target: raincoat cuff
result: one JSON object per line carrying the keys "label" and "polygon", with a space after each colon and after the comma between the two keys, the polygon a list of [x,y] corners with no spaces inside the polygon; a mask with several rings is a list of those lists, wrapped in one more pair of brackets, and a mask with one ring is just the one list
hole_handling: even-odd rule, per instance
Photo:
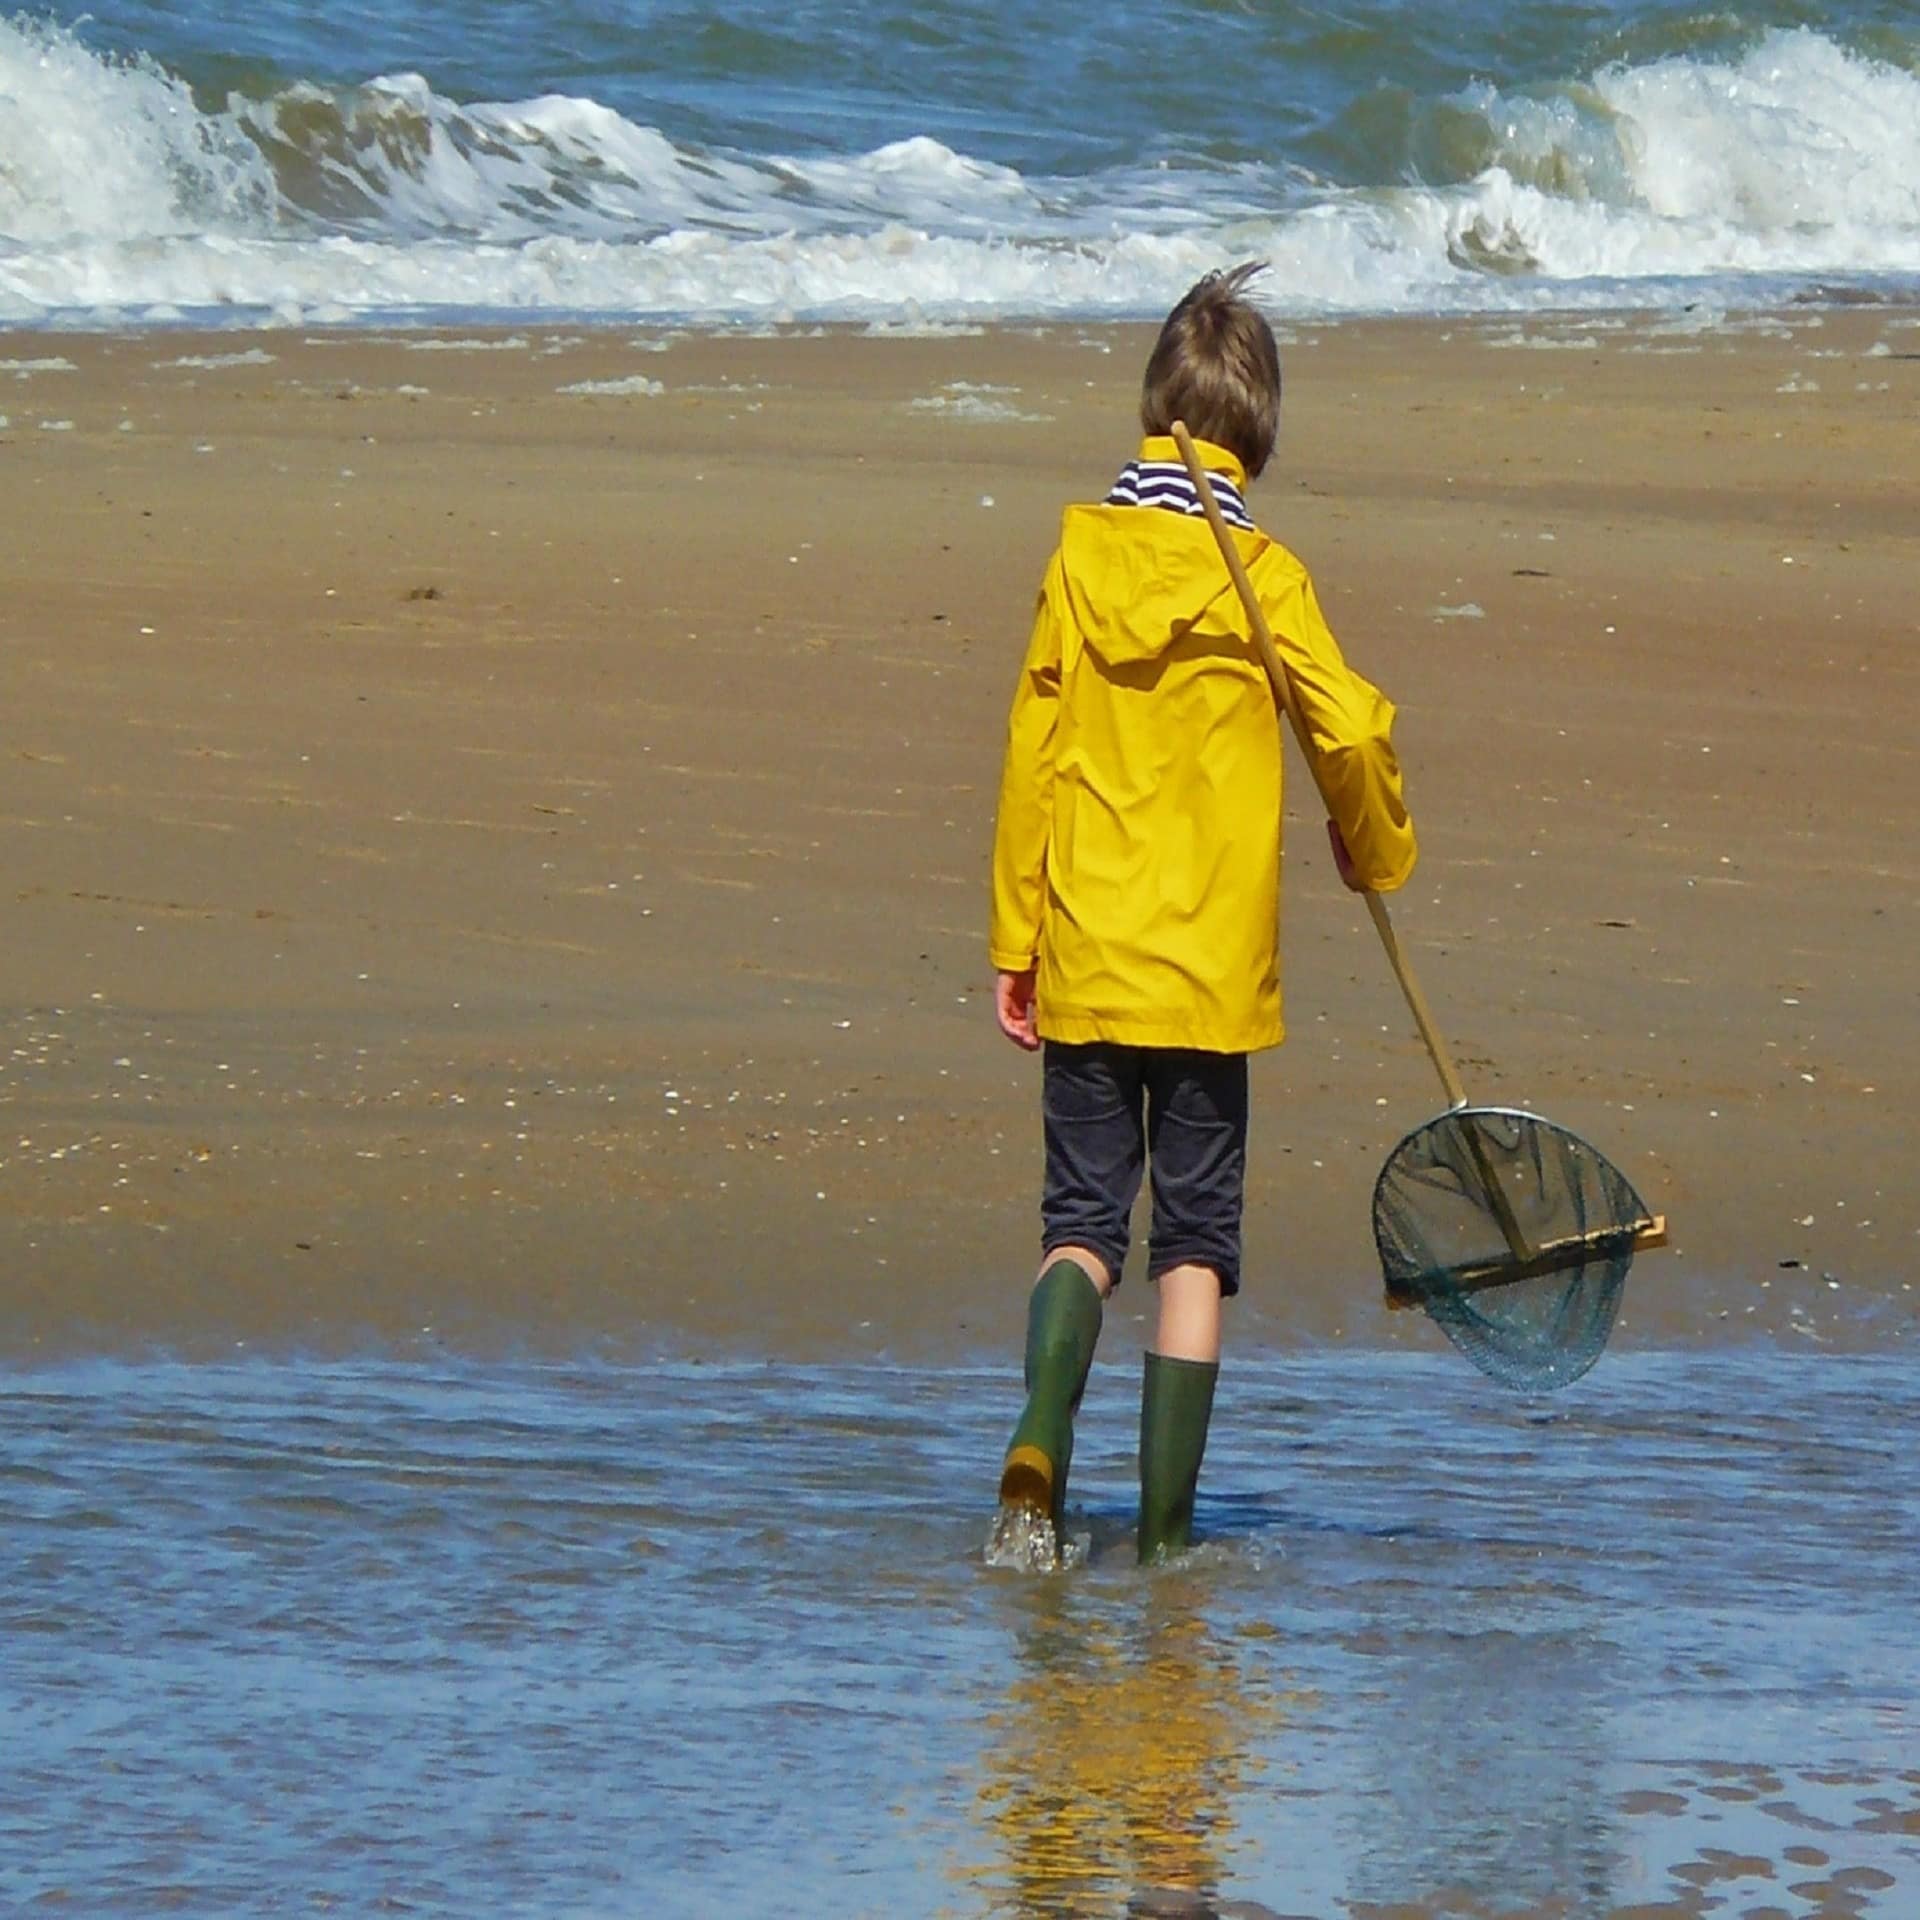
{"label": "raincoat cuff", "polygon": [[1367,891],[1384,894],[1395,891],[1402,887],[1411,876],[1417,863],[1417,847],[1411,845],[1403,858],[1390,873],[1380,879],[1368,879]]}

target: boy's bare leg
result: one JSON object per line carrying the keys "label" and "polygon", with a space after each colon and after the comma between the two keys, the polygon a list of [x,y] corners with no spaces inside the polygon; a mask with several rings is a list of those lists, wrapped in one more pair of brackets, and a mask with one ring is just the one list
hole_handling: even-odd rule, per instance
{"label": "boy's bare leg", "polygon": [[1165,1357],[1212,1363],[1220,1358],[1222,1332],[1222,1300],[1218,1276],[1211,1266],[1189,1263],[1170,1268],[1158,1278],[1159,1312],[1154,1350]]}

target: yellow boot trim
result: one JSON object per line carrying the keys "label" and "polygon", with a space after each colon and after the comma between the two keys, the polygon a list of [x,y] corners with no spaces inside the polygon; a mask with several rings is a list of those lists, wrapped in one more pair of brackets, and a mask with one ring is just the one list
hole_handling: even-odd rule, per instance
{"label": "yellow boot trim", "polygon": [[1011,1447],[1006,1457],[999,1492],[1000,1504],[1004,1507],[1024,1508],[1051,1518],[1055,1475],[1053,1461],[1039,1448],[1028,1443]]}

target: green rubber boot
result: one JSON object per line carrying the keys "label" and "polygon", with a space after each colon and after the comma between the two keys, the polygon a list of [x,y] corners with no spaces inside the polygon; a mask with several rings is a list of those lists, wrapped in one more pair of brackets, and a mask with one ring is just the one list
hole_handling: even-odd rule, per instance
{"label": "green rubber boot", "polygon": [[1058,1540],[1072,1449],[1072,1418],[1079,1405],[1101,1326],[1102,1298],[1091,1278],[1077,1262],[1057,1259],[1037,1280],[1030,1298],[1024,1377],[1029,1396],[1008,1448],[1000,1485],[1000,1507],[1047,1514]]}
{"label": "green rubber boot", "polygon": [[1219,1365],[1147,1353],[1145,1357],[1142,1398],[1140,1461],[1141,1498],[1138,1535],[1139,1560],[1143,1565],[1182,1550],[1189,1544],[1196,1486],[1204,1453]]}

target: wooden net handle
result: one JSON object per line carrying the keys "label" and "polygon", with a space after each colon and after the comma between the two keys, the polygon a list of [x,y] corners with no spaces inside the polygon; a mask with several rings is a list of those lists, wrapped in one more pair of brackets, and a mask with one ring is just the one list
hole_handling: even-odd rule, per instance
{"label": "wooden net handle", "polygon": [[[1186,426],[1176,420],[1171,430],[1248,618],[1264,666],[1330,819],[1333,814],[1297,699],[1258,598]],[[1363,892],[1369,913],[1451,1107],[1468,1105],[1466,1093],[1413,970],[1400,945],[1383,897],[1369,888]]]}
{"label": "wooden net handle", "polygon": [[[1550,1243],[1520,1264],[1497,1260],[1487,1262],[1480,1268],[1450,1275],[1446,1288],[1450,1294],[1463,1295],[1586,1265],[1593,1260],[1623,1250],[1633,1254],[1664,1248],[1669,1244],[1666,1216],[1654,1215],[1628,1238],[1604,1231]],[[1391,1310],[1402,1310],[1425,1304],[1418,1290],[1388,1284],[1385,1302]]]}

